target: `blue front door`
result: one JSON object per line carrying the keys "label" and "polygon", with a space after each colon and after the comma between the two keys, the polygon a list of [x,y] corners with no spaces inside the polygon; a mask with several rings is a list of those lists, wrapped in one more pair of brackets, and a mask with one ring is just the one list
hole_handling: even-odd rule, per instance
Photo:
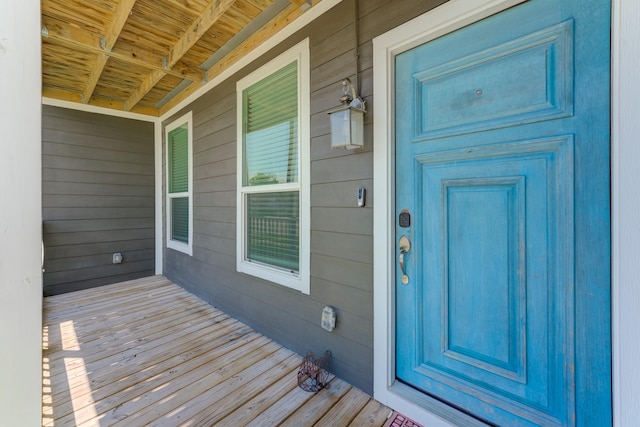
{"label": "blue front door", "polygon": [[400,381],[489,423],[500,425],[563,425],[602,426],[611,425],[610,320],[609,123],[609,2],[604,0],[532,0],[401,54],[396,58],[396,238],[398,259],[396,281],[396,377]]}

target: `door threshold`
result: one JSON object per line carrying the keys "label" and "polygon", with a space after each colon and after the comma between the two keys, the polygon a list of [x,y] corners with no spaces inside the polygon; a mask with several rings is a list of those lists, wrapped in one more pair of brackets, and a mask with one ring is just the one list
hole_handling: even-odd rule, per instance
{"label": "door threshold", "polygon": [[396,380],[388,389],[389,392],[432,414],[455,426],[476,427],[486,427],[489,425],[465,413],[414,388],[407,385],[400,381]]}

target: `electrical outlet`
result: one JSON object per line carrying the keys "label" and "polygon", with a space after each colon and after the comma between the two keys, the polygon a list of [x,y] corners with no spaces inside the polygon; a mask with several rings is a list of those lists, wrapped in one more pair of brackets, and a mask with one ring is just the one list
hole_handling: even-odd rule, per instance
{"label": "electrical outlet", "polygon": [[335,328],[336,316],[335,310],[331,306],[327,306],[323,308],[321,323],[322,328],[330,332]]}

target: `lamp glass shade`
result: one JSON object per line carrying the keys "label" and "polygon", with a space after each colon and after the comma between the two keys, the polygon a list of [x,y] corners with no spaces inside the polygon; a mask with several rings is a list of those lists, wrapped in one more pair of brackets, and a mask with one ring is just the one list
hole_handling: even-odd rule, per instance
{"label": "lamp glass shade", "polygon": [[330,114],[331,137],[331,148],[337,148],[354,149],[363,147],[364,110],[349,106],[345,106],[328,113]]}

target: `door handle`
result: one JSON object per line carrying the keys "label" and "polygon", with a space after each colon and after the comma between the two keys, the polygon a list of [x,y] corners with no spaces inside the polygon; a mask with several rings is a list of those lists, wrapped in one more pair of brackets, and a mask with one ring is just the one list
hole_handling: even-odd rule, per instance
{"label": "door handle", "polygon": [[399,248],[400,252],[399,257],[399,263],[402,275],[401,280],[402,284],[407,285],[409,282],[409,278],[405,270],[404,259],[404,255],[409,252],[411,248],[411,244],[409,238],[403,235],[399,241]]}

